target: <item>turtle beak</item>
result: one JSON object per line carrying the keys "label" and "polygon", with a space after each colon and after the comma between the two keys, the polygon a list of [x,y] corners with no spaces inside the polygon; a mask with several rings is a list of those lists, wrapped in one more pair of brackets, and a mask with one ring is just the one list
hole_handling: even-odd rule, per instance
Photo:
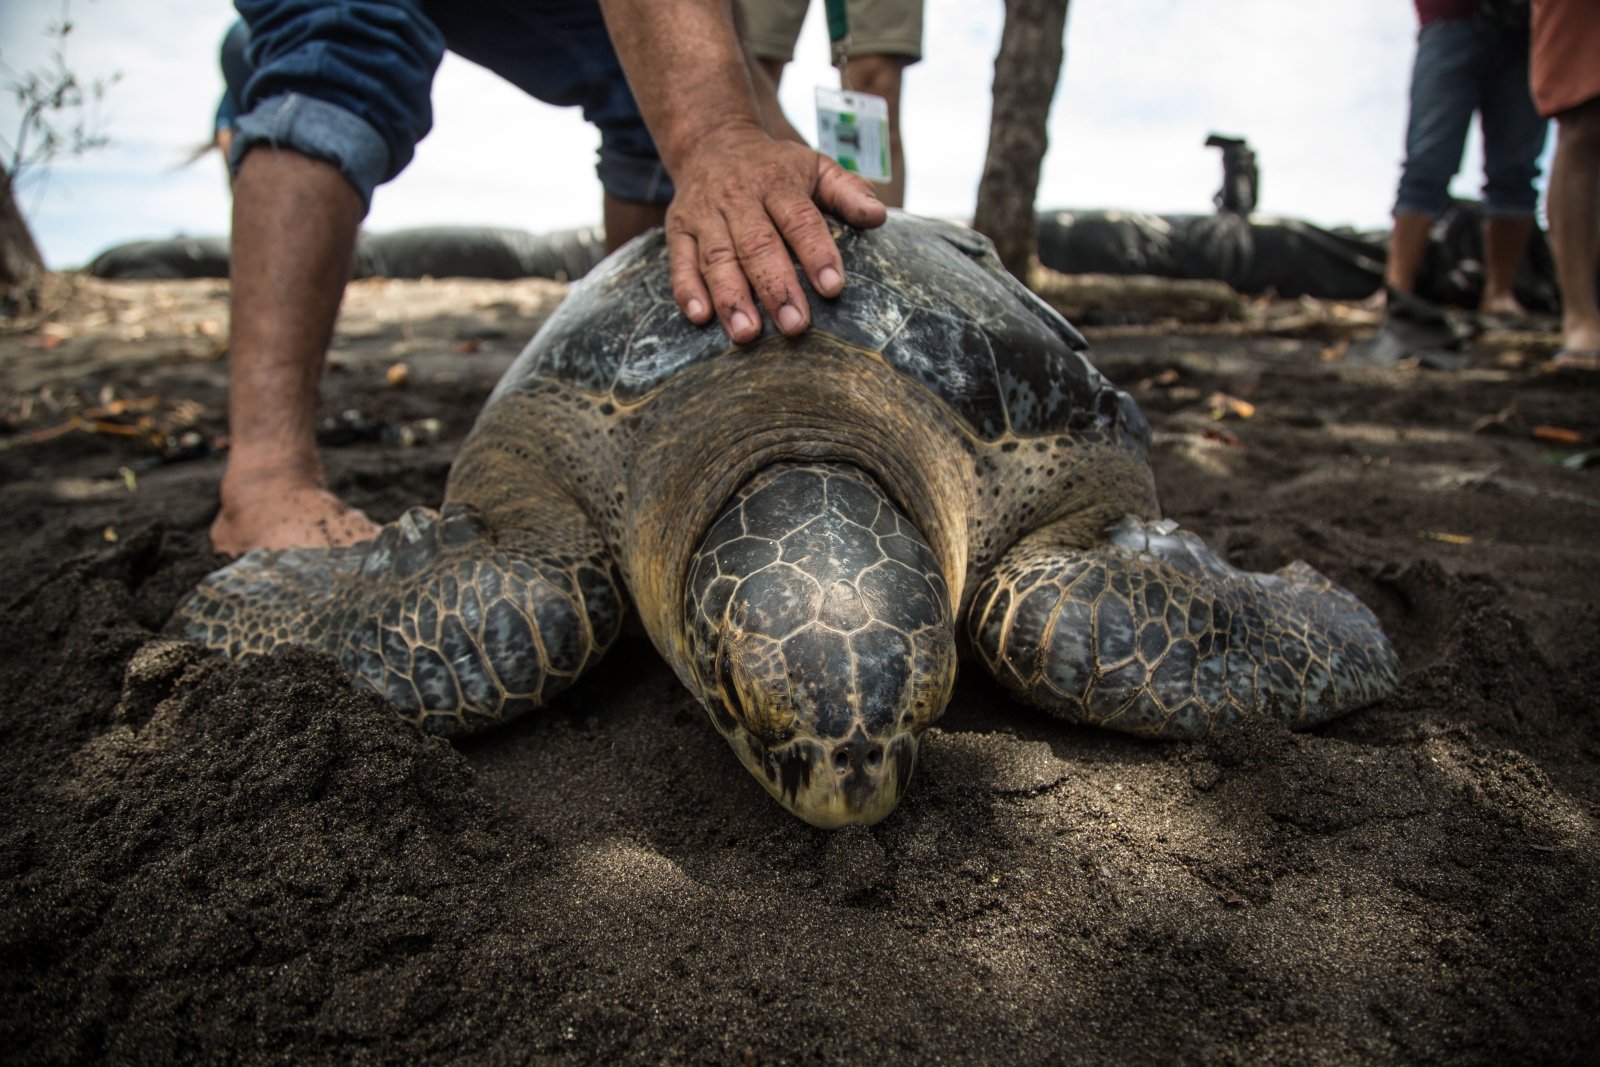
{"label": "turtle beak", "polygon": [[870,737],[859,727],[843,740],[833,741],[797,736],[776,745],[766,745],[745,730],[728,737],[744,765],[786,809],[807,822],[822,829],[875,824],[894,810],[912,778],[919,746],[919,737],[909,730],[901,730],[884,739]]}
{"label": "turtle beak", "polygon": [[781,805],[805,821],[822,828],[875,824],[893,811],[908,786],[914,769],[921,735],[943,710],[954,682],[954,642],[929,637],[924,655],[905,654],[898,645],[892,654],[874,657],[864,641],[851,669],[843,656],[802,661],[801,677],[827,679],[829,684],[814,688],[790,676],[793,660],[777,654],[775,642],[732,629],[722,635],[714,676],[700,693],[712,720],[745,766]]}

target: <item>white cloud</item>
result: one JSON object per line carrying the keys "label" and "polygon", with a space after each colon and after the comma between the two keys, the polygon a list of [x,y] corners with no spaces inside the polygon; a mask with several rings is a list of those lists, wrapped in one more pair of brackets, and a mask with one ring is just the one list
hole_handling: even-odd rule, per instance
{"label": "white cloud", "polygon": [[[1343,0],[1336,4],[1301,4],[1272,0],[1073,0],[1069,13],[1064,76],[1055,101],[1039,199],[1041,207],[1119,207],[1157,211],[1208,211],[1221,174],[1217,154],[1202,145],[1212,130],[1249,136],[1261,159],[1263,210],[1330,223],[1385,226],[1398,174],[1415,22],[1412,6],[1399,0]],[[76,265],[107,245],[133,238],[227,231],[228,199],[216,158],[179,171],[172,168],[206,135],[221,83],[215,51],[233,11],[215,0],[74,0],[70,63],[85,75],[123,72],[105,111],[115,147],[53,168],[46,185],[25,191],[23,202],[52,266]],[[597,137],[578,115],[529,100],[488,73],[450,56],[435,83],[435,128],[404,175],[378,191],[368,225],[379,230],[432,223],[486,223],[549,231],[598,222],[600,193],[593,169]],[[910,209],[935,215],[970,216],[987,145],[988,97],[1003,14],[999,1],[927,0],[924,61],[908,70],[904,101]],[[803,132],[814,129],[812,87],[833,82],[820,0],[815,1],[782,91],[785,105]],[[43,28],[60,10],[52,0],[13,0],[0,6],[0,60],[14,70],[30,69],[44,58]],[[1474,147],[1455,190],[1471,196],[1479,184]],[[12,129],[17,109],[9,98],[0,102],[0,132]]]}

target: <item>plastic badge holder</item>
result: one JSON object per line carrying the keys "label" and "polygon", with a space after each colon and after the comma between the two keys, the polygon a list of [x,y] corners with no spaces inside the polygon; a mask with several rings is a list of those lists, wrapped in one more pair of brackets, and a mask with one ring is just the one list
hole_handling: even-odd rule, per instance
{"label": "plastic badge holder", "polygon": [[887,103],[884,98],[870,94],[818,87],[816,91],[819,149],[846,169],[875,182],[888,182],[891,177],[889,149]]}

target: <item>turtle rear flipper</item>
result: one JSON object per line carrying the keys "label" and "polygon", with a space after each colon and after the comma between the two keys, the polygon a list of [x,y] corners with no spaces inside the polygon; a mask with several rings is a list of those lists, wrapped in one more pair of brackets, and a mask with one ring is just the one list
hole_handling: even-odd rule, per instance
{"label": "turtle rear flipper", "polygon": [[1272,574],[1247,573],[1232,567],[1172,522],[1148,523],[1129,516],[1112,527],[1107,544],[1088,550],[1071,549],[1061,525],[1042,528],[1011,547],[977,591],[968,624],[974,645],[990,669],[1020,700],[1073,721],[1154,737],[1195,739],[1245,718],[1269,714],[1296,728],[1312,725],[1383,698],[1397,682],[1397,659],[1375,616],[1356,597],[1299,560]]}
{"label": "turtle rear flipper", "polygon": [[492,531],[471,507],[448,504],[442,513],[414,507],[368,542],[329,549],[255,550],[207,577],[178,608],[168,629],[235,658],[265,653],[282,644],[304,645],[333,654],[349,672],[392,701],[423,728],[441,734],[467,733],[510,719],[546,703],[600,658],[617,636],[624,608],[613,570],[596,537],[588,552],[550,553],[525,531]]}

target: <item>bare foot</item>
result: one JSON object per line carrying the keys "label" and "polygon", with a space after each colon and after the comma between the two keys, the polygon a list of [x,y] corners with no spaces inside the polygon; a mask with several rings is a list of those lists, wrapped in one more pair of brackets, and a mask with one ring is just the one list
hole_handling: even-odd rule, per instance
{"label": "bare foot", "polygon": [[1564,351],[1594,354],[1600,351],[1600,324],[1590,328],[1586,323],[1564,329],[1562,335],[1562,347]]}
{"label": "bare foot", "polygon": [[235,498],[226,502],[209,531],[214,551],[236,556],[256,548],[324,547],[356,543],[374,537],[381,528],[360,511],[350,506],[324,488],[276,488],[252,493],[243,500]]}
{"label": "bare foot", "polygon": [[1510,320],[1520,320],[1528,317],[1527,311],[1517,300],[1514,295],[1504,294],[1485,298],[1478,309],[1480,316]]}

